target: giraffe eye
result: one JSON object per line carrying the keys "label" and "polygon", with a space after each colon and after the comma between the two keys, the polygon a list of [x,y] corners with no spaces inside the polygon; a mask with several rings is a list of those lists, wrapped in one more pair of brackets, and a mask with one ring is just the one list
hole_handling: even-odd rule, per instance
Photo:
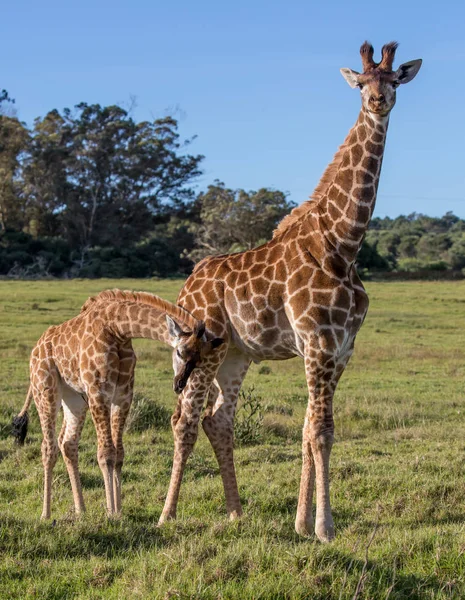
{"label": "giraffe eye", "polygon": [[357,83],[357,87],[360,89],[363,89],[363,84],[361,83]]}

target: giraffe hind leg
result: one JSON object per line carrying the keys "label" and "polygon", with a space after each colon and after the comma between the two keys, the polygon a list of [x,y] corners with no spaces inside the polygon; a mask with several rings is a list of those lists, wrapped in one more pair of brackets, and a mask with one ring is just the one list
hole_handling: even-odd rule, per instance
{"label": "giraffe hind leg", "polygon": [[82,492],[82,488],[78,464],[78,446],[84,424],[87,411],[87,404],[80,394],[63,385],[62,396],[62,400],[64,416],[63,423],[58,442],[66,465],[71,485],[76,514],[82,514],[85,510],[85,506]]}
{"label": "giraffe hind leg", "polygon": [[111,408],[111,429],[113,442],[116,452],[115,466],[113,480],[113,487],[115,511],[117,515],[121,514],[121,475],[124,458],[123,433],[128,414],[132,403],[134,382],[134,374],[136,359],[131,343],[120,349],[119,356],[119,374],[117,387]]}
{"label": "giraffe hind leg", "polygon": [[56,433],[56,426],[57,414],[60,403],[58,392],[58,375],[56,369],[51,361],[46,361],[42,369],[44,374],[41,381],[36,382],[35,390],[36,388],[35,398],[40,420],[41,427],[43,435],[42,448],[42,459],[44,471],[44,488],[43,509],[41,519],[50,519],[51,511],[52,476],[59,452]]}

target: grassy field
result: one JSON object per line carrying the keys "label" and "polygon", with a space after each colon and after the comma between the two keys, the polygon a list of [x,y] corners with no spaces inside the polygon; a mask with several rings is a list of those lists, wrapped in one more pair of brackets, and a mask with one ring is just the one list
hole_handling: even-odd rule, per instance
{"label": "grassy field", "polygon": [[[465,597],[465,283],[379,283],[367,285],[371,300],[368,318],[357,340],[354,356],[340,383],[335,400],[336,439],[331,464],[333,514],[337,532],[336,541],[326,545],[295,535],[294,524],[300,472],[300,441],[306,402],[306,389],[301,360],[253,365],[243,387],[263,409],[263,424],[254,424],[259,443],[236,448],[236,463],[245,516],[233,524],[226,520],[222,487],[214,456],[202,431],[190,461],[182,490],[177,521],[156,529],[169,480],[173,444],[167,417],[174,407],[169,349],[146,340],[135,343],[139,359],[136,380],[138,402],[133,421],[134,432],[126,433],[126,460],[123,472],[123,519],[112,523],[105,518],[103,481],[97,465],[94,428],[88,416],[81,446],[80,463],[88,513],[77,521],[73,516],[71,491],[62,459],[55,468],[52,522],[40,523],[42,496],[41,436],[36,410],[32,409],[30,435],[24,448],[15,448],[9,435],[11,417],[21,408],[28,386],[28,356],[33,344],[47,326],[72,317],[90,294],[114,286],[153,291],[173,301],[182,281],[104,281],[0,282],[0,599],[254,598],[419,599]],[[243,408],[237,418],[245,424]]]}

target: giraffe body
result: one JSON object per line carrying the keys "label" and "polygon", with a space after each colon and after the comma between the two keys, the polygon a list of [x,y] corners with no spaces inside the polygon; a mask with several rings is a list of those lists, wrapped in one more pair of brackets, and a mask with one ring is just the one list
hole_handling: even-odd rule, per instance
{"label": "giraffe body", "polygon": [[[373,48],[366,42],[361,49],[364,72],[360,74],[347,69],[341,71],[351,86],[362,88],[362,108],[356,123],[317,186],[312,200],[293,210],[277,229],[271,241],[255,249],[235,254],[207,258],[200,262],[178,296],[178,303],[203,320],[212,331],[225,338],[226,343],[216,355],[212,355],[202,371],[192,376],[178,402],[178,408],[172,420],[175,443],[173,470],[167,497],[160,522],[175,517],[184,466],[197,437],[197,427],[206,396],[207,405],[202,425],[215,451],[224,485],[227,511],[232,519],[242,513],[233,460],[233,422],[239,389],[251,361],[278,360],[299,356],[304,359],[309,398],[303,433],[302,451],[303,463],[296,523],[296,531],[307,536],[313,529],[322,542],[332,539],[334,532],[329,496],[329,462],[334,430],[332,400],[339,379],[353,351],[355,337],[363,322],[368,308],[368,297],[356,272],[354,263],[374,208],[390,111],[395,104],[395,87],[413,79],[422,61],[406,63],[393,73],[392,66],[396,44],[392,43],[383,47],[381,64],[373,61]],[[316,521],[314,526],[312,511],[312,496],[316,482]]]}
{"label": "giraffe body", "polygon": [[[30,362],[30,388],[25,406],[18,416],[20,420],[25,416],[32,397],[35,401],[43,433],[42,454],[44,469],[44,502],[42,518],[50,518],[51,488],[52,472],[60,449],[65,460],[71,483],[76,512],[80,513],[85,509],[78,467],[78,443],[89,407],[97,432],[98,462],[104,477],[108,514],[119,514],[121,510],[121,471],[124,457],[123,430],[132,401],[136,357],[131,344],[131,338],[146,338],[164,341],[175,347],[175,388],[182,389],[192,371],[208,353],[221,344],[222,340],[207,340],[204,325],[186,311],[151,294],[113,290],[103,292],[87,301],[79,315],[61,325],[49,327],[32,350]],[[60,435],[56,438],[56,419],[61,404],[65,415]]]}

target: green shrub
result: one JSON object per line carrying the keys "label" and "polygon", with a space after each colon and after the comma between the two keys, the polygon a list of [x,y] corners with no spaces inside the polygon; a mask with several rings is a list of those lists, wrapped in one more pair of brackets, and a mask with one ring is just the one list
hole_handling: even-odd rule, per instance
{"label": "green shrub", "polygon": [[134,396],[133,403],[127,420],[126,429],[129,432],[141,432],[151,428],[167,429],[170,425],[171,412],[164,407],[159,405],[142,394],[136,393]]}
{"label": "green shrub", "polygon": [[448,266],[446,262],[441,260],[433,261],[427,261],[416,258],[404,258],[399,260],[397,266],[398,271],[414,272],[423,271],[442,271],[447,270]]}
{"label": "green shrub", "polygon": [[263,412],[263,401],[261,397],[254,395],[254,388],[252,387],[245,391],[240,391],[240,404],[236,415],[234,432],[236,444],[240,446],[253,445],[259,444],[262,440],[263,432],[263,423],[264,419]]}

